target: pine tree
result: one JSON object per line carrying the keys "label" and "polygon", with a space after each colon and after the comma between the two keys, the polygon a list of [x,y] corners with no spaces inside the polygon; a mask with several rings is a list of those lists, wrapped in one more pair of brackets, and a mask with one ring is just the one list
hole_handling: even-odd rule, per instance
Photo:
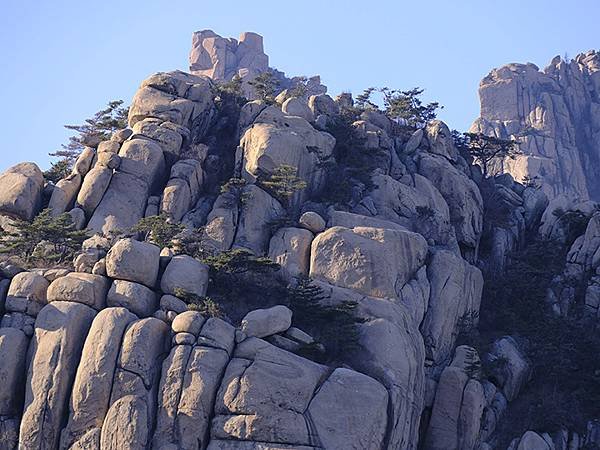
{"label": "pine tree", "polygon": [[274,74],[270,71],[266,71],[261,73],[251,81],[249,83],[253,88],[255,92],[257,99],[261,100],[268,104],[273,104],[276,90],[279,84],[278,80],[274,78]]}
{"label": "pine tree", "polygon": [[357,96],[355,100],[355,107],[361,110],[365,110],[370,109],[377,110],[378,108],[376,104],[371,101],[372,94],[376,91],[376,87],[370,87],[365,89],[362,93]]}
{"label": "pine tree", "polygon": [[179,288],[175,288],[175,295],[186,303],[188,307],[188,310],[200,312],[204,317],[210,317],[221,318],[225,316],[224,312],[219,304],[211,298],[206,296],[202,297]]}
{"label": "pine tree", "polygon": [[282,165],[274,169],[273,174],[270,174],[263,179],[259,180],[260,186],[275,196],[282,203],[287,204],[296,192],[303,190],[307,187],[307,183],[302,179],[297,176],[297,168],[289,165]]}
{"label": "pine tree", "polygon": [[176,236],[183,232],[185,228],[182,224],[170,222],[168,216],[162,214],[160,215],[143,218],[130,230],[135,233],[141,233],[145,241],[150,242],[162,248],[167,247],[171,247]]}
{"label": "pine tree", "polygon": [[493,136],[488,136],[482,133],[464,133],[466,140],[467,150],[477,164],[482,168],[483,176],[487,178],[491,169],[491,163],[497,160],[507,158],[514,159],[522,153],[519,148],[516,141],[512,140],[501,139]]}
{"label": "pine tree", "polygon": [[[50,210],[46,209],[36,216],[31,223],[20,219],[14,219],[10,230],[3,230],[0,234],[0,253],[17,258],[25,265],[54,263],[62,264],[71,259],[80,248],[84,240],[88,238],[87,232],[75,229],[70,215],[66,213],[55,217],[50,214]],[[39,245],[44,245],[44,253],[39,253]]]}
{"label": "pine tree", "polygon": [[65,125],[65,128],[75,131],[75,135],[70,137],[68,143],[62,146],[62,149],[50,154],[50,156],[61,158],[57,164],[62,161],[66,162],[69,171],[83,149],[87,145],[96,145],[101,141],[109,139],[112,133],[119,130],[127,127],[128,107],[123,107],[123,100],[115,100],[108,103],[107,107],[95,113],[93,117],[85,120],[83,124],[79,125]]}
{"label": "pine tree", "polygon": [[313,346],[306,349],[306,355],[325,362],[336,362],[344,360],[360,347],[359,340],[359,334],[357,326],[361,321],[356,315],[357,302],[345,301],[333,305],[328,297],[309,277],[300,277],[295,286],[289,288],[288,295],[288,305],[293,312],[294,324],[302,329],[309,331],[321,343],[325,346],[326,352],[324,356]]}
{"label": "pine tree", "polygon": [[425,104],[424,105],[420,97],[424,90],[418,87],[406,91],[394,90],[384,87],[379,90],[383,95],[386,115],[391,119],[405,124],[412,127],[421,127],[425,125],[436,117],[436,110],[441,106],[436,102]]}

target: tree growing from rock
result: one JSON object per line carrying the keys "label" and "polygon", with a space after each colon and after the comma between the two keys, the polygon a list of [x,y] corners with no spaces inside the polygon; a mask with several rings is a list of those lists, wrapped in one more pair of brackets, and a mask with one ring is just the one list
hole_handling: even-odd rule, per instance
{"label": "tree growing from rock", "polygon": [[48,208],[36,216],[34,220],[30,222],[15,218],[9,230],[2,229],[0,233],[0,253],[15,258],[25,266],[54,264],[61,265],[72,259],[77,251],[79,251],[84,240],[88,238],[87,232],[75,229],[71,216],[66,213],[53,218]]}
{"label": "tree growing from rock", "polygon": [[216,301],[209,297],[201,297],[195,294],[186,291],[180,288],[175,288],[175,295],[186,303],[188,307],[188,310],[200,312],[203,316],[221,318],[225,316],[225,315],[220,305]]}
{"label": "tree growing from rock", "polygon": [[287,205],[295,193],[304,189],[307,187],[307,182],[297,176],[297,168],[289,165],[280,165],[273,172],[262,179],[259,180],[260,186],[270,193],[281,202]]}
{"label": "tree growing from rock", "polygon": [[406,91],[397,90],[393,90],[386,87],[379,89],[383,96],[385,114],[391,119],[399,123],[407,125],[411,127],[422,127],[432,120],[436,118],[436,110],[441,108],[438,102],[433,102],[424,104],[420,97],[425,90],[417,87]]}
{"label": "tree growing from rock", "polygon": [[358,325],[361,321],[356,314],[357,303],[348,300],[333,305],[323,290],[307,277],[301,277],[296,284],[288,289],[288,305],[292,311],[295,325],[311,333],[321,343],[325,346],[325,354],[316,346],[310,346],[304,349],[303,354],[324,363],[333,363],[343,361],[359,348],[359,338]]}
{"label": "tree growing from rock", "polygon": [[294,87],[290,91],[290,97],[304,98],[307,96],[308,90],[308,78],[305,76],[301,76],[293,78]]}
{"label": "tree growing from rock", "polygon": [[275,95],[279,82],[275,79],[274,75],[271,71],[267,71],[261,73],[251,81],[249,83],[253,88],[255,92],[257,99],[261,100],[268,104],[273,104]]}
{"label": "tree growing from rock", "polygon": [[59,179],[68,174],[71,169],[73,164],[85,146],[95,146],[101,141],[109,139],[114,132],[127,127],[127,120],[129,108],[123,106],[123,100],[113,100],[108,103],[107,107],[95,113],[93,117],[85,120],[83,124],[77,125],[65,125],[66,128],[75,132],[76,134],[70,137],[67,144],[62,146],[62,149],[50,154],[50,156],[60,158],[58,162],[52,164],[51,169],[47,172],[48,176]]}
{"label": "tree growing from rock", "polygon": [[185,228],[182,224],[170,222],[168,216],[162,214],[160,215],[143,218],[130,230],[135,233],[140,233],[145,241],[150,242],[160,247],[160,248],[171,247],[176,236],[180,234]]}
{"label": "tree growing from rock", "polygon": [[468,153],[472,156],[474,160],[482,169],[484,177],[488,177],[490,173],[492,163],[507,158],[514,159],[522,153],[519,148],[516,141],[503,139],[492,136],[488,136],[482,133],[463,133],[466,139],[465,143]]}

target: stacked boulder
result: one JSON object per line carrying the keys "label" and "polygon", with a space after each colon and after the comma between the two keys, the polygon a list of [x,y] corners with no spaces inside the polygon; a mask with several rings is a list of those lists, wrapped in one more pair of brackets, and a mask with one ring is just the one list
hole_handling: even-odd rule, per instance
{"label": "stacked boulder", "polygon": [[[109,140],[94,143],[95,147],[86,147],[78,158],[70,175],[52,186],[48,207],[54,216],[68,211],[78,229],[87,228],[99,233],[126,232],[143,217],[163,212],[178,221],[195,203],[203,189],[203,163],[207,151],[194,151],[206,132],[215,114],[213,85],[210,79],[180,72],[156,73],[144,81],[132,101],[129,111],[129,129],[117,131]],[[0,199],[0,213],[30,219],[40,209],[43,180],[39,168],[20,164],[2,176],[12,187],[2,191],[20,197],[18,206],[11,198]],[[12,190],[13,183],[19,184],[23,189]],[[180,161],[180,156],[185,153],[190,157]],[[16,181],[15,176],[27,181]]]}
{"label": "stacked boulder", "polygon": [[[526,230],[536,230],[546,198],[506,177],[486,181],[458,150],[446,125],[437,120],[410,134],[379,111],[364,111],[347,129],[370,158],[369,170],[349,189],[347,202],[325,201],[335,183],[326,167],[345,164],[336,152],[343,145],[332,136],[342,111],[353,101],[345,94],[335,100],[321,92],[281,91],[274,105],[252,100],[225,117],[211,78],[179,72],[157,73],[144,81],[129,107],[129,127],[83,152],[71,175],[55,185],[49,202],[53,214],[68,212],[96,234],[85,242],[71,272],[47,271],[12,273],[0,280],[0,306],[6,310],[0,331],[0,357],[15,362],[0,368],[7,385],[0,387],[0,448],[30,448],[291,449],[414,449],[418,447],[474,449],[488,438],[507,402],[513,400],[529,376],[527,362],[512,337],[499,339],[486,359],[508,361],[492,380],[480,379],[471,372],[478,359],[472,348],[455,348],[462,321],[478,315],[483,287],[481,267],[503,268],[510,252],[520,245]],[[359,347],[343,367],[333,369],[296,354],[307,345],[317,344],[311,336],[293,326],[294,316],[285,305],[249,311],[244,298],[229,299],[243,319],[238,327],[221,317],[209,317],[187,306],[190,296],[202,301],[209,291],[210,269],[200,261],[126,236],[141,218],[162,214],[174,223],[203,225],[201,239],[216,253],[240,248],[257,257],[267,256],[282,266],[279,276],[289,285],[306,276],[313,280],[330,306],[355,301]],[[237,43],[204,31],[195,37],[194,69],[221,82],[238,72],[261,70],[262,40],[248,33]],[[30,165],[1,176],[0,182],[19,185],[17,196],[0,195],[0,214],[31,219],[39,209],[43,180]],[[289,197],[263,183],[283,167],[292,167],[305,186]],[[512,215],[508,227],[486,228],[484,214],[499,199]],[[230,122],[226,137],[214,131],[226,119]],[[496,243],[488,253],[480,248],[485,239]],[[590,249],[595,239],[581,240]],[[213,174],[223,173],[231,180],[219,179]]]}

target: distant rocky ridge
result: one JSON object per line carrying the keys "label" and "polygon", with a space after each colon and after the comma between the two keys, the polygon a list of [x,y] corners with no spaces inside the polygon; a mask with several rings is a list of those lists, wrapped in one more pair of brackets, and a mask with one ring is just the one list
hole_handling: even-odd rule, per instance
{"label": "distant rocky ridge", "polygon": [[[68,212],[78,226],[96,234],[85,241],[71,269],[38,268],[26,271],[3,262],[0,269],[0,449],[208,449],[213,450],[490,449],[507,405],[517,398],[531,376],[531,364],[516,338],[500,335],[484,354],[456,342],[466,317],[477,321],[485,275],[500,273],[528,235],[559,228],[543,191],[517,182],[508,174],[484,179],[479,167],[457,149],[447,125],[435,120],[422,129],[403,130],[379,111],[363,111],[348,127],[371,159],[372,167],[360,181],[352,178],[335,157],[340,144],[333,134],[342,109],[353,103],[348,94],[333,98],[322,92],[298,99],[283,91],[272,106],[256,100],[240,105],[217,99],[216,83],[238,75],[252,77],[269,67],[260,36],[245,32],[238,42],[204,30],[195,34],[191,60],[193,75],[179,71],[154,74],[142,82],[131,103],[128,128],[82,153],[70,175],[53,186],[33,163],[20,164],[0,176],[0,223],[9,224],[13,218],[31,219],[45,206],[55,215]],[[279,263],[286,282],[293,283],[296,276],[309,276],[333,305],[352,299],[357,305],[360,350],[342,367],[328,367],[296,353],[302,345],[314,343],[312,337],[295,326],[293,313],[282,304],[249,308],[243,298],[232,299],[240,321],[209,317],[188,309],[180,297],[180,288],[202,298],[209,290],[208,266],[191,257],[138,240],[127,231],[141,219],[161,213],[189,228],[203,227],[203,238],[217,252],[241,248]],[[258,183],[281,165],[292,166],[308,187],[284,203]],[[510,448],[567,450],[545,435],[529,432]],[[486,375],[472,369],[483,359],[506,362],[502,369]],[[597,215],[586,238],[578,240],[588,255],[596,248]],[[350,183],[343,201],[327,201],[328,190]],[[238,197],[220,187],[230,178],[243,179]],[[600,440],[592,422],[589,433],[573,446]]]}
{"label": "distant rocky ridge", "polygon": [[526,177],[538,177],[546,194],[552,198],[562,194],[574,196],[582,200],[600,200],[600,185],[597,180],[597,175],[600,171],[600,54],[595,51],[588,51],[567,62],[557,55],[542,72],[534,64],[511,64],[493,70],[481,82],[479,91],[481,104],[481,115],[472,125],[471,130],[503,138],[517,139],[524,154],[513,160],[507,159],[495,169],[499,172],[511,173],[520,182]]}

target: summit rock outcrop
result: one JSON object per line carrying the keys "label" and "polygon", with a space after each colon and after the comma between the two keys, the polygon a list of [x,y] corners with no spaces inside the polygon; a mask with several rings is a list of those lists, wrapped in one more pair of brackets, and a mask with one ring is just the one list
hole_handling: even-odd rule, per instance
{"label": "summit rock outcrop", "polygon": [[538,177],[544,191],[551,199],[561,194],[574,194],[582,200],[600,200],[600,187],[596,180],[600,169],[600,54],[594,50],[577,55],[574,59],[566,60],[557,55],[543,71],[533,64],[510,64],[491,71],[481,82],[479,90],[481,106],[481,114],[471,127],[471,131],[518,141],[523,155],[500,162],[495,169],[496,173],[506,172],[512,174],[517,181],[523,181],[527,177]]}

